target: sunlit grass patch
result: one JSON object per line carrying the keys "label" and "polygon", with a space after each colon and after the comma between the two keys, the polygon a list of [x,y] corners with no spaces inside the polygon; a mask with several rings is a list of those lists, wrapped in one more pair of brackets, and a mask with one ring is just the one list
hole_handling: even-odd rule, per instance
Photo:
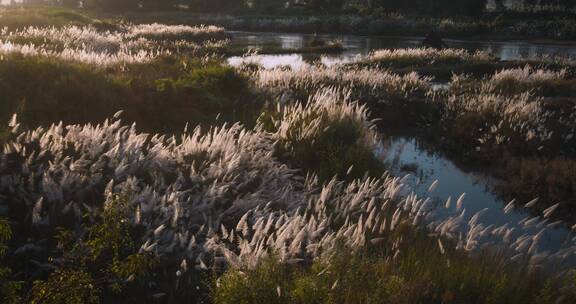
{"label": "sunlit grass patch", "polygon": [[373,124],[369,121],[367,109],[363,106],[351,102],[349,98],[350,91],[326,88],[317,92],[304,104],[300,103],[293,105],[277,105],[277,113],[271,112],[266,114],[260,118],[260,127],[273,132],[275,138],[279,141],[277,154],[282,158],[286,158],[295,168],[302,168],[318,174],[321,180],[328,180],[335,176],[341,179],[352,179],[360,177],[367,173],[376,177],[383,173],[383,164],[373,155],[377,141]]}
{"label": "sunlit grass patch", "polygon": [[573,84],[574,80],[569,77],[567,69],[563,69],[555,70],[543,68],[533,68],[530,64],[523,67],[503,69],[497,71],[489,76],[479,79],[466,75],[454,75],[450,83],[450,88],[453,92],[460,93],[475,93],[479,94],[488,93],[494,93],[511,95],[531,92],[539,96],[571,96],[575,92],[569,87]]}
{"label": "sunlit grass patch", "polygon": [[278,68],[270,70],[258,70],[255,74],[257,85],[263,89],[277,95],[289,96],[294,99],[304,100],[318,89],[328,86],[341,86],[349,88],[352,100],[357,100],[363,103],[380,102],[386,102],[390,99],[402,99],[412,97],[425,97],[432,88],[432,78],[420,76],[416,73],[409,73],[405,75],[400,75],[389,71],[370,68],[340,67],[333,67],[329,68],[306,66],[296,70]]}
{"label": "sunlit grass patch", "polygon": [[[355,128],[358,143],[373,138],[363,108],[347,102],[341,91],[333,89],[319,92],[306,106],[291,106],[277,131],[249,130],[237,125],[212,128],[207,131],[199,128],[178,138],[140,133],[114,119],[98,125],[56,125],[20,133],[2,149],[7,161],[0,162],[0,193],[5,196],[9,218],[20,225],[16,244],[32,243],[42,248],[47,245],[40,243],[58,222],[77,228],[86,219],[96,218],[113,203],[114,194],[128,194],[126,203],[133,212],[127,212],[126,222],[142,232],[143,237],[136,239],[134,248],[161,258],[161,270],[173,272],[171,286],[162,286],[162,291],[178,289],[183,272],[197,273],[212,267],[217,271],[228,266],[245,272],[232,275],[231,280],[223,297],[231,296],[234,301],[253,301],[259,294],[267,300],[279,294],[307,301],[316,297],[309,290],[325,290],[330,297],[360,302],[367,297],[392,298],[403,297],[437,301],[445,295],[467,302],[494,295],[507,297],[525,293],[510,293],[507,286],[516,286],[515,272],[505,272],[512,282],[501,290],[496,285],[503,270],[518,264],[535,270],[558,266],[567,257],[542,251],[541,235],[529,229],[487,226],[478,221],[484,211],[469,216],[462,209],[464,200],[458,199],[456,210],[437,210],[432,200],[406,192],[411,189],[402,179],[388,174],[345,181],[333,180],[321,182],[311,174],[306,179],[273,155],[284,131],[293,130],[295,140],[319,139],[337,121]],[[244,281],[243,276],[258,267],[272,253],[276,253],[279,261],[290,264],[290,268],[267,268],[258,279]],[[361,254],[366,250],[377,255],[375,259],[361,259],[357,262],[338,247],[340,241],[352,251]],[[317,267],[312,276],[291,284],[303,267],[320,263],[322,269],[335,267],[324,272]],[[550,298],[557,299],[561,294],[570,299],[570,282],[563,282],[567,289],[551,288]],[[486,263],[468,257],[483,256],[483,252],[498,253],[497,258],[488,258]],[[258,294],[244,290],[253,282],[261,285]],[[286,284],[268,289],[287,274]],[[372,265],[383,268],[381,277],[370,277],[378,271]],[[520,280],[532,280],[525,272],[519,272]],[[532,288],[527,297],[533,299],[539,288]],[[565,253],[574,252],[573,244],[566,244]],[[296,123],[310,118],[308,128]],[[376,294],[383,284],[389,293]],[[448,212],[445,218],[434,220],[435,215]],[[31,191],[18,192],[20,185]],[[536,280],[548,277],[537,273]]]}
{"label": "sunlit grass patch", "polygon": [[127,30],[133,38],[146,38],[154,40],[170,40],[179,39],[197,41],[202,41],[210,39],[221,39],[226,37],[225,30],[223,27],[208,25],[191,26],[183,25],[168,25],[156,23],[151,24],[140,24],[128,26]]}
{"label": "sunlit grass patch", "polygon": [[377,50],[372,53],[365,63],[386,67],[400,68],[403,67],[422,67],[428,65],[450,65],[473,64],[493,62],[494,58],[490,54],[480,51],[473,53],[460,49],[444,49],[440,50],[429,48],[414,48],[410,49]]}
{"label": "sunlit grass patch", "polygon": [[175,53],[201,56],[206,54],[223,52],[228,43],[223,28],[212,26],[174,26],[159,24],[145,24],[141,25],[123,25],[116,29],[104,29],[94,26],[81,26],[69,25],[61,27],[27,27],[14,31],[5,28],[0,30],[0,56],[15,54],[26,56],[41,56],[70,61],[87,63],[98,67],[121,66],[137,63],[148,63],[161,56],[169,56]]}

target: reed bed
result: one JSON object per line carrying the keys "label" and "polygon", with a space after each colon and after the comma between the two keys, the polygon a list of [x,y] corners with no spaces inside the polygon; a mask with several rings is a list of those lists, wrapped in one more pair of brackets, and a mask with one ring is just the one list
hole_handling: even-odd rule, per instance
{"label": "reed bed", "polygon": [[[341,67],[305,66],[301,69],[278,68],[269,70],[258,69],[252,74],[258,87],[278,97],[280,105],[292,104],[294,100],[304,101],[322,85],[342,85],[350,90],[350,100],[356,100],[374,110],[382,117],[380,125],[393,128],[401,128],[426,127],[443,133],[442,142],[443,148],[455,150],[459,153],[469,153],[479,161],[487,161],[505,152],[515,157],[523,157],[527,155],[548,155],[573,153],[576,108],[568,102],[562,102],[561,96],[572,97],[569,87],[573,80],[566,69],[536,68],[529,65],[519,68],[504,69],[480,79],[467,75],[454,75],[445,88],[435,88],[433,77],[424,77],[414,73],[400,75],[385,69],[351,64]],[[546,197],[561,197],[562,210],[570,209],[571,185],[562,190],[541,194]],[[540,201],[537,209],[541,211],[553,205],[559,201]],[[518,192],[518,185],[513,183],[517,193],[523,193],[522,198],[528,199],[540,195],[535,191],[528,197],[525,191]],[[551,184],[572,185],[571,180],[554,182],[552,177],[548,175]],[[513,199],[504,188],[502,197]],[[395,120],[396,115],[405,117],[399,121]],[[499,173],[508,176],[515,173]],[[558,189],[551,185],[549,189]]]}
{"label": "reed bed", "polygon": [[15,31],[9,31],[6,27],[0,31],[0,54],[4,55],[17,54],[24,56],[39,56],[103,66],[122,65],[147,63],[161,56],[169,56],[173,53],[187,52],[198,55],[224,49],[228,43],[225,37],[223,28],[212,26],[170,26],[157,24],[129,25],[114,31],[102,31],[90,26],[66,26],[61,28],[49,27],[29,27]]}
{"label": "reed bed", "polygon": [[186,26],[188,25],[168,25],[157,23],[152,24],[145,24],[131,25],[126,28],[126,30],[131,37],[141,37],[151,39],[159,39],[161,40],[172,39],[201,40],[212,39],[225,36],[225,28],[212,25]]}
{"label": "reed bed", "polygon": [[568,73],[566,69],[554,70],[539,68],[535,68],[530,65],[527,65],[522,68],[512,68],[500,70],[480,81],[469,76],[465,75],[454,75],[450,84],[452,91],[457,92],[473,91],[480,93],[495,93],[508,94],[512,95],[527,92],[541,93],[543,89],[551,87],[560,82],[568,80]]}
{"label": "reed bed", "polygon": [[416,73],[411,73],[404,75],[400,75],[384,70],[369,68],[355,68],[333,67],[329,68],[313,66],[305,66],[297,70],[278,68],[270,70],[261,69],[255,73],[256,85],[261,88],[278,95],[292,95],[296,97],[308,96],[320,88],[327,86],[341,86],[349,88],[353,99],[365,101],[384,101],[391,98],[423,97],[432,89],[432,78],[420,76]]}
{"label": "reed bed", "polygon": [[479,51],[474,53],[461,49],[445,49],[439,50],[431,48],[407,48],[409,49],[378,50],[374,51],[367,60],[368,63],[382,66],[401,67],[435,65],[466,64],[488,63],[493,62],[494,58],[488,53]]}
{"label": "reed bed", "polygon": [[[454,75],[450,83],[450,90],[445,92],[450,108],[461,115],[472,112],[488,114],[484,116],[488,122],[491,118],[500,117],[500,122],[494,121],[492,126],[486,125],[482,128],[490,128],[493,135],[500,136],[495,143],[500,144],[508,140],[500,135],[506,132],[500,132],[503,125],[508,125],[518,134],[524,134],[526,141],[536,142],[535,146],[540,148],[550,143],[567,143],[572,142],[576,126],[572,120],[576,115],[575,107],[559,110],[549,107],[542,95],[549,95],[562,97],[564,94],[571,95],[570,90],[565,90],[565,84],[571,83],[565,69],[557,70],[537,69],[527,66],[523,68],[505,69],[497,72],[491,76],[479,81],[469,76],[463,75]],[[479,139],[479,143],[485,143],[487,139]]]}
{"label": "reed bed", "polygon": [[[474,126],[464,127],[472,133],[465,136],[478,139],[475,147],[497,146],[504,144],[529,144],[533,150],[552,143],[567,143],[573,141],[575,126],[570,120],[576,115],[574,110],[561,113],[547,107],[545,102],[538,94],[543,91],[552,91],[558,82],[568,81],[566,69],[557,70],[537,69],[528,66],[521,68],[501,70],[481,81],[467,75],[454,75],[450,81],[448,90],[433,90],[434,78],[419,75],[414,72],[402,75],[383,69],[356,66],[334,67],[305,66],[297,70],[278,68],[269,70],[259,69],[253,73],[257,87],[280,97],[280,103],[287,103],[291,100],[305,101],[310,95],[323,86],[343,86],[349,88],[351,98],[372,106],[395,104],[410,106],[415,101],[423,101],[439,113],[434,123],[448,126],[452,126],[471,116],[476,117]],[[425,50],[419,56],[440,56],[437,51]],[[402,50],[395,50],[396,53],[403,54]],[[414,55],[411,49],[406,52]],[[456,51],[453,55],[461,53]]]}

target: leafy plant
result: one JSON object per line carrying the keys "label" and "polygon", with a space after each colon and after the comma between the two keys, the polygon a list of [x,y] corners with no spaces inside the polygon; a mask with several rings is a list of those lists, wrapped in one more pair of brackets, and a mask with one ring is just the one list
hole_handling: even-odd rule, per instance
{"label": "leafy plant", "polygon": [[127,217],[127,212],[132,212],[125,199],[119,197],[109,202],[96,222],[87,226],[84,236],[76,237],[74,232],[63,230],[57,235],[58,247],[62,252],[62,256],[54,261],[56,269],[45,281],[36,281],[28,296],[31,303],[98,303],[103,299],[118,297],[126,286],[136,284],[149,275],[155,264],[154,258],[147,254],[137,252],[133,242],[133,229]]}
{"label": "leafy plant", "polygon": [[12,276],[12,271],[5,261],[8,248],[7,243],[10,239],[12,235],[10,224],[6,219],[0,217],[0,302],[9,304],[20,302],[20,290],[22,287],[22,283],[15,281]]}

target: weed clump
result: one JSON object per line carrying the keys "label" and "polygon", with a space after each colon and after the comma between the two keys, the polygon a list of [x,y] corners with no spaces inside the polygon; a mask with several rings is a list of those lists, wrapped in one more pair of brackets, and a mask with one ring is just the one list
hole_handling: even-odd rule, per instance
{"label": "weed clump", "polygon": [[335,89],[325,89],[319,91],[304,104],[288,105],[284,107],[279,106],[277,112],[267,114],[261,117],[261,127],[273,132],[274,136],[278,141],[277,154],[282,158],[288,160],[295,168],[304,168],[317,174],[321,180],[327,181],[336,176],[340,179],[352,180],[367,174],[374,176],[380,176],[384,171],[382,163],[373,155],[377,141],[372,124],[369,120],[366,107],[350,103],[350,91]]}

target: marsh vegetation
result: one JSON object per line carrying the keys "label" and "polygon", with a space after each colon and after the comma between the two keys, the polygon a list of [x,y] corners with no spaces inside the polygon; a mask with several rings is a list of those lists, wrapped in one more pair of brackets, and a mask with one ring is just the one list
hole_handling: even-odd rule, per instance
{"label": "marsh vegetation", "polygon": [[[158,23],[134,23],[52,8],[26,8],[0,18],[0,95],[0,299],[7,303],[172,303],[195,302],[224,303],[574,303],[576,299],[576,64],[568,58],[530,58],[503,62],[489,52],[479,50],[418,48],[380,49],[346,63],[327,66],[315,62],[298,67],[264,68],[256,59],[231,67],[226,58],[248,50],[234,46],[231,35],[222,26]],[[484,176],[495,202],[471,206],[465,189],[452,189],[458,196],[438,195],[439,186],[451,181],[427,180],[419,163],[401,163],[398,169],[390,159],[393,138],[405,138],[448,160],[463,171]],[[317,41],[304,48],[270,46],[259,51],[273,53],[318,53],[343,50],[341,42]]]}

